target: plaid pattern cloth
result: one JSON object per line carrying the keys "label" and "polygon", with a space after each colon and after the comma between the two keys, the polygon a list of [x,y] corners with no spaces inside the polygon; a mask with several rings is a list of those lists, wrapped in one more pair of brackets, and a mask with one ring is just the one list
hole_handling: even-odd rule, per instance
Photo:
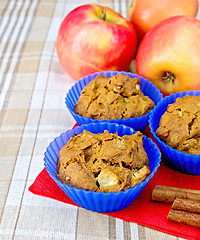
{"label": "plaid pattern cloth", "polygon": [[27,190],[43,167],[43,154],[47,146],[54,138],[73,126],[75,123],[65,106],[64,100],[66,92],[75,82],[64,73],[59,64],[55,49],[55,42],[58,29],[63,18],[69,11],[82,4],[93,3],[109,6],[126,17],[128,8],[131,2],[127,0],[92,0],[88,1],[78,0],[0,0],[0,236],[0,240],[14,239],[18,240],[25,239],[41,239],[45,240],[54,239],[98,240],[109,239],[132,239],[136,240],[143,239],[168,239],[172,240],[178,238],[133,223],[127,222],[105,215],[88,211],[83,209],[50,199],[34,195]]}

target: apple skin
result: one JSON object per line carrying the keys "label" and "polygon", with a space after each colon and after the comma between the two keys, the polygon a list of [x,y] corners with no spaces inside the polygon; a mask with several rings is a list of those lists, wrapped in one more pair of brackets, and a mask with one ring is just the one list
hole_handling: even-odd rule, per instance
{"label": "apple skin", "polygon": [[138,41],[142,41],[141,40],[146,33],[153,27],[163,20],[167,18],[179,15],[182,15],[191,17],[195,17],[197,14],[199,5],[198,0],[163,0],[165,1],[157,0],[133,0],[128,12],[128,17],[135,27],[138,37]]}
{"label": "apple skin", "polygon": [[[138,48],[136,59],[136,70],[137,74],[143,76],[151,81],[164,93],[168,94],[181,91],[200,90],[200,22],[198,19],[191,17],[178,16],[169,18],[161,22],[153,28],[145,35]],[[162,77],[166,78],[166,73],[172,73],[175,79],[171,81],[165,81]]]}
{"label": "apple skin", "polygon": [[85,4],[71,11],[64,19],[59,29],[56,42],[57,55],[60,63],[64,71],[75,80],[77,80],[89,74],[96,72],[111,70],[124,71],[128,68],[135,55],[137,44],[137,35],[134,27],[129,21],[108,7],[104,7],[96,4]]}

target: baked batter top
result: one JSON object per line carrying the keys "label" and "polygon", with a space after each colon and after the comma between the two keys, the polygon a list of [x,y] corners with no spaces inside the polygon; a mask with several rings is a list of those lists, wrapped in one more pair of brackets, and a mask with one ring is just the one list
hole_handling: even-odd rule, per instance
{"label": "baked batter top", "polygon": [[91,190],[91,191],[116,192],[130,188],[144,180],[150,172],[149,167],[149,159],[143,147],[143,135],[139,132],[132,135],[126,135],[122,137],[118,136],[117,133],[113,134],[109,133],[106,129],[103,133],[94,134],[85,130],[81,134],[73,136],[68,142],[60,151],[57,167],[57,176],[62,182],[80,189]]}
{"label": "baked batter top", "polygon": [[156,132],[157,136],[168,145],[180,151],[188,154],[192,154],[199,155],[200,153],[200,96],[185,96],[182,98],[177,98],[175,103],[169,105],[166,112],[162,116],[160,120],[159,127]]}
{"label": "baked batter top", "polygon": [[127,75],[120,74],[107,79],[104,75],[97,77],[93,80],[86,86],[85,86],[77,103],[75,104],[74,109],[75,113],[89,118],[98,119],[109,119],[107,120],[116,119],[124,119],[129,118],[140,117],[147,114],[153,108],[155,104],[149,97],[144,95],[140,89],[140,78],[131,78]]}

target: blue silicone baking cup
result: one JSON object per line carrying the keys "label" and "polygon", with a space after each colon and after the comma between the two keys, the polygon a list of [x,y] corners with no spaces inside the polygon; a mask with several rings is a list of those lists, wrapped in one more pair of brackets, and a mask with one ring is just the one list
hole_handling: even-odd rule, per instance
{"label": "blue silicone baking cup", "polygon": [[150,118],[149,123],[150,129],[165,158],[175,169],[184,173],[195,175],[200,175],[200,155],[187,154],[183,152],[180,152],[176,149],[174,149],[167,145],[156,135],[156,131],[159,125],[160,119],[161,117],[167,109],[168,105],[174,103],[178,97],[184,98],[182,97],[186,95],[194,96],[198,96],[200,95],[200,91],[185,91],[183,92],[179,92],[166,97],[153,109],[150,115]]}
{"label": "blue silicone baking cup", "polygon": [[162,99],[162,95],[155,85],[146,79],[142,77],[135,74],[129,73],[131,72],[108,71],[106,72],[101,72],[89,75],[81,79],[72,86],[72,87],[67,94],[65,100],[66,105],[69,110],[71,114],[74,118],[78,125],[93,123],[106,122],[110,122],[119,124],[123,124],[130,127],[135,128],[133,129],[142,131],[148,124],[149,117],[150,113],[140,117],[121,119],[105,120],[101,120],[89,118],[80,115],[75,113],[74,110],[74,106],[77,102],[79,98],[84,87],[91,81],[95,78],[100,75],[104,75],[109,78],[112,76],[118,75],[120,73],[124,75],[128,75],[131,79],[132,78],[138,77],[140,80],[140,88],[144,95],[149,96],[154,102],[156,104]]}
{"label": "blue silicone baking cup", "polygon": [[65,145],[74,134],[78,134],[82,133],[84,129],[94,133],[104,132],[105,129],[112,133],[118,132],[118,136],[129,135],[136,133],[133,129],[124,125],[120,125],[112,123],[107,123],[103,122],[105,123],[89,124],[78,126],[63,133],[58,137],[54,139],[47,148],[45,155],[45,165],[46,169],[49,174],[61,189],[78,205],[84,208],[92,211],[101,212],[111,212],[120,210],[126,207],[132,203],[137,197],[153,176],[160,164],[161,159],[161,155],[160,151],[156,145],[151,139],[144,137],[144,148],[149,158],[149,165],[151,172],[149,176],[139,185],[137,185],[125,191],[121,191],[116,193],[112,192],[107,193],[101,192],[87,191],[83,189],[78,189],[74,187],[71,187],[66,184],[64,184],[58,179],[56,175],[57,167],[56,165],[59,154],[60,149]]}

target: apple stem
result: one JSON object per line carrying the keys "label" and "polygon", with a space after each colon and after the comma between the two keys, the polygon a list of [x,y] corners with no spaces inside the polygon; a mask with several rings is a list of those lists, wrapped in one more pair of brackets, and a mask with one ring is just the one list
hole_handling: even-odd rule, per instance
{"label": "apple stem", "polygon": [[102,20],[105,21],[106,21],[106,9],[104,7],[102,10],[103,16]]}
{"label": "apple stem", "polygon": [[166,82],[170,82],[174,83],[174,81],[176,78],[176,76],[172,73],[167,71],[167,73],[166,71],[163,77],[163,80]]}

